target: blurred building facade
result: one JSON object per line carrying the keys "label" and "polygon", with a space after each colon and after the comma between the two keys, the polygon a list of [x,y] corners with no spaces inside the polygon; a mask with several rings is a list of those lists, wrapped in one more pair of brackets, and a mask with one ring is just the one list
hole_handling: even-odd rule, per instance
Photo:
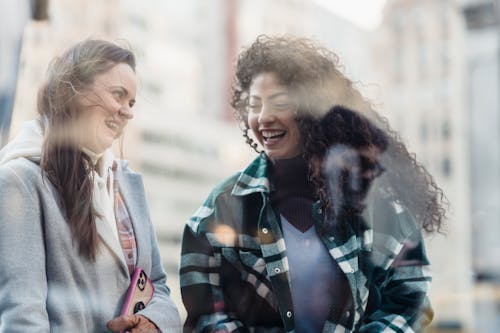
{"label": "blurred building facade", "polygon": [[76,0],[72,1],[58,0],[50,0],[48,11],[48,21],[32,21],[27,24],[23,33],[23,43],[20,56],[19,77],[10,133],[10,137],[14,136],[20,128],[21,123],[36,116],[36,97],[38,89],[44,78],[48,64],[53,57],[59,54],[71,44],[88,37],[111,38],[117,35],[118,23],[119,16],[116,10],[120,0]]}
{"label": "blurred building facade", "polygon": [[477,299],[475,311],[477,327],[480,332],[498,332],[500,328],[500,255],[500,188],[500,104],[499,99],[500,83],[500,2],[493,0],[465,0],[463,5],[466,22],[466,65],[467,77],[466,84],[469,131],[470,163],[471,171],[470,175],[471,217],[473,242],[472,253],[476,282],[482,293]]}
{"label": "blurred building facade", "polygon": [[467,1],[464,8],[467,30],[467,77],[466,88],[468,100],[468,121],[470,125],[470,143],[472,225],[474,229],[474,267],[478,274],[479,279],[500,279],[500,243],[498,239],[500,234],[500,224],[491,221],[500,221],[500,151],[498,143],[500,142],[500,126],[499,79],[500,72],[499,61],[500,52],[499,15],[498,2],[478,1]]}
{"label": "blurred building facade", "polygon": [[[340,63],[344,72],[354,81],[362,80],[364,83],[371,82],[374,72],[371,67],[370,57],[366,56],[371,53],[370,40],[372,36],[371,32],[361,29],[351,22],[331,12],[319,2],[306,0],[282,0],[270,2],[265,0],[238,0],[239,7],[237,16],[238,26],[238,46],[248,46],[259,34],[278,35],[287,34],[312,38],[336,53],[339,57]],[[368,84],[359,88],[368,92]]]}
{"label": "blurred building facade", "polygon": [[[434,325],[442,327],[472,329],[473,325],[472,297],[473,285],[471,263],[470,210],[469,206],[468,173],[467,135],[464,82],[465,78],[464,31],[461,7],[454,0],[390,0],[386,3],[382,22],[374,49],[375,58],[379,63],[381,83],[383,88],[384,110],[391,123],[401,134],[410,151],[415,152],[418,160],[426,167],[453,205],[450,210],[446,237],[439,235],[427,240],[427,247],[433,269],[433,279],[430,296],[436,314]],[[453,254],[442,249],[453,248]]]}
{"label": "blurred building facade", "polygon": [[23,39],[23,34],[25,26],[30,20],[32,10],[30,1],[26,0],[20,0],[14,7],[11,2],[4,1],[0,1],[0,20],[3,24],[4,28],[0,30],[0,52],[1,50],[0,60],[0,148],[7,143],[10,129],[16,90],[20,55]]}
{"label": "blurred building facade", "polygon": [[[499,267],[500,203],[499,188],[500,153],[498,146],[500,131],[498,95],[499,55],[498,12],[492,1],[412,0],[389,0],[385,6],[383,23],[378,32],[374,52],[384,93],[385,111],[391,122],[444,190],[451,204],[446,237],[437,236],[428,240],[428,250],[433,264],[434,278],[430,294],[436,312],[434,326],[484,332],[497,332],[499,328],[498,292],[493,287],[490,294],[478,282],[482,275],[491,276]],[[442,251],[447,248],[453,251]]]}

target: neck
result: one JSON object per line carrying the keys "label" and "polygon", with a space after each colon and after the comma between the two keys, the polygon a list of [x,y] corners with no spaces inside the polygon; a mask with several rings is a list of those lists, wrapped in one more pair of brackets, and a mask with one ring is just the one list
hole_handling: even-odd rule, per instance
{"label": "neck", "polygon": [[93,165],[96,166],[97,164],[104,154],[104,152],[100,153],[97,153],[90,149],[85,147],[81,147],[81,151],[86,154],[90,158]]}

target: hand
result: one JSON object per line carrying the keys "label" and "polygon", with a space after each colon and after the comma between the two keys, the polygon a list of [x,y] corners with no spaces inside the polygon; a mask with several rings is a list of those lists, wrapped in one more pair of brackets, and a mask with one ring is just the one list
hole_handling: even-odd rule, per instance
{"label": "hand", "polygon": [[113,332],[119,332],[127,330],[132,333],[159,333],[160,331],[156,325],[143,315],[134,315],[126,315],[120,316],[111,320],[107,324],[107,328]]}

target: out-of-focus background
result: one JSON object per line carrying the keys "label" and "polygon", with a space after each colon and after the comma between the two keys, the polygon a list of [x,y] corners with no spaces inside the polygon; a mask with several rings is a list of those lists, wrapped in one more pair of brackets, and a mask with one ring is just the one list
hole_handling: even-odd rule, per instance
{"label": "out-of-focus background", "polygon": [[109,39],[130,45],[138,56],[139,92],[134,119],[129,126],[124,143],[124,156],[143,175],[153,220],[157,231],[173,297],[184,317],[185,313],[180,297],[178,275],[181,231],[184,223],[202,202],[214,185],[243,167],[255,154],[245,145],[229,104],[231,80],[235,56],[259,34],[291,34],[313,38],[337,53],[348,75],[400,133],[403,139],[444,189],[451,203],[446,237],[439,234],[426,239],[428,252],[433,264],[433,279],[430,294],[436,317],[427,332],[460,332],[499,333],[500,329],[500,108],[499,100],[500,56],[500,5],[498,0],[143,0],[0,0],[0,147],[16,134],[22,122],[36,116],[36,93],[50,59],[76,41],[90,36]]}

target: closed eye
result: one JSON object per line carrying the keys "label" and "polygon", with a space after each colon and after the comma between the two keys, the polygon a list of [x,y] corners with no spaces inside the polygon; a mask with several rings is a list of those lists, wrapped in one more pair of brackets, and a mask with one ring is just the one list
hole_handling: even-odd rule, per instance
{"label": "closed eye", "polygon": [[292,104],[288,103],[283,103],[279,104],[275,104],[273,107],[275,108],[273,109],[280,110],[287,110],[291,108]]}
{"label": "closed eye", "polygon": [[260,110],[261,109],[261,105],[259,104],[249,104],[248,107],[252,112],[255,112]]}

